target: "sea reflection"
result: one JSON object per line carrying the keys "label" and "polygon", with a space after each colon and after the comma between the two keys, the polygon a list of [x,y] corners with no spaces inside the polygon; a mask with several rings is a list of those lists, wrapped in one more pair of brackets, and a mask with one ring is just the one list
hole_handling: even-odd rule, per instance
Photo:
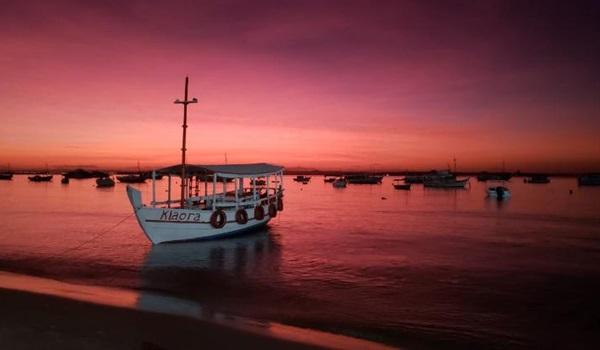
{"label": "sea reflection", "polygon": [[[194,242],[153,245],[144,259],[141,275],[141,283],[144,288],[160,288],[164,287],[182,289],[198,286],[200,281],[212,283],[210,288],[218,286],[225,276],[236,277],[236,281],[259,278],[264,275],[268,275],[270,279],[274,278],[273,273],[278,271],[281,263],[281,246],[276,237],[267,227],[256,232],[226,239]],[[202,290],[206,292],[206,288]]]}

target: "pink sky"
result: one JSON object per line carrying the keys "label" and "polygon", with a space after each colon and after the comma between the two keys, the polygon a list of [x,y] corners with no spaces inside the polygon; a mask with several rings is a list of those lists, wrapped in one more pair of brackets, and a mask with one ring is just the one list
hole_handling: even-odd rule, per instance
{"label": "pink sky", "polygon": [[514,2],[449,3],[397,2],[199,2],[52,2],[6,2],[0,14],[0,169],[8,162],[12,168],[87,165],[112,168],[135,167],[138,160],[145,167],[174,164],[179,160],[181,108],[172,101],[182,97],[184,77],[190,75],[190,93],[200,101],[189,108],[189,160],[195,163],[221,163],[226,152],[230,163],[264,161],[288,166],[327,169],[419,169],[444,168],[456,156],[460,170],[499,169],[505,160],[507,168],[534,171],[600,170],[600,70],[596,59],[600,53],[599,26],[593,19],[599,9]]}

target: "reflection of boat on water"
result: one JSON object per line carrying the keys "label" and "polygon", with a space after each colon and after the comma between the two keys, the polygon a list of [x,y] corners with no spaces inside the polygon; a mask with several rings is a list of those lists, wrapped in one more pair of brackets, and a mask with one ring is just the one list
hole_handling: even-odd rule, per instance
{"label": "reflection of boat on water", "polygon": [[[195,242],[190,242],[186,244],[164,244],[152,246],[146,257],[142,271],[142,277],[145,285],[155,286],[160,283],[161,275],[165,268],[174,273],[179,270],[182,274],[190,271],[189,282],[193,282],[192,270],[211,270],[241,273],[252,271],[262,268],[269,269],[276,267],[280,262],[280,248],[266,228],[264,228],[247,235],[233,237],[226,239]],[[187,283],[183,279],[180,283]],[[157,280],[147,280],[153,278]]]}
{"label": "reflection of boat on water", "polygon": [[486,192],[487,192],[488,197],[500,199],[503,199],[511,197],[511,193],[509,189],[507,187],[503,186],[491,186],[493,187],[488,187]]}
{"label": "reflection of boat on water", "polygon": [[350,184],[379,184],[382,182],[383,176],[378,176],[366,174],[355,174],[351,175],[346,175],[345,178],[349,185]]}
{"label": "reflection of boat on water", "polygon": [[578,177],[578,185],[581,186],[600,186],[600,174],[586,174],[588,175],[583,175]]}
{"label": "reflection of boat on water", "polygon": [[539,184],[545,184],[550,182],[550,179],[545,175],[534,175],[530,177],[524,179],[524,183]]}

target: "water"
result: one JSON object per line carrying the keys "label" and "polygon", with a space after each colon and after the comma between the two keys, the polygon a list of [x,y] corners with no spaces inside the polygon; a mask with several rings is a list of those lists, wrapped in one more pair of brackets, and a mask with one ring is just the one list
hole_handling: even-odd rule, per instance
{"label": "water", "polygon": [[[524,184],[519,177],[508,182],[514,197],[502,202],[485,198],[485,184],[472,180],[469,190],[425,189],[416,184],[411,191],[395,191],[388,176],[381,185],[350,185],[345,189],[335,189],[317,176],[306,186],[286,179],[285,210],[271,222],[268,229],[236,238],[204,242],[150,246],[132,214],[122,183],[111,189],[96,189],[94,180],[74,180],[63,186],[56,177],[53,183],[31,183],[22,175],[12,181],[0,183],[0,269],[80,283],[131,288],[144,292],[157,292],[189,298],[216,311],[365,338],[407,348],[526,348],[553,347],[598,348],[600,339],[600,188],[577,188],[575,178],[555,178],[547,185]],[[148,200],[151,184],[138,185]],[[160,192],[167,185],[164,179],[159,186]]]}

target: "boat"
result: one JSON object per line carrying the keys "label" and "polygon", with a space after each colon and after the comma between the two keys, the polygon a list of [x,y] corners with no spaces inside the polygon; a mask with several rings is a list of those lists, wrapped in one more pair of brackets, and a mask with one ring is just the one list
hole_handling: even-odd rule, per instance
{"label": "boat", "polygon": [[333,187],[338,188],[343,188],[347,187],[347,183],[346,179],[342,178],[336,178],[332,183]]}
{"label": "boat", "polygon": [[422,175],[408,175],[404,177],[404,181],[405,183],[414,184],[419,184],[423,183],[424,179],[424,176]]}
{"label": "boat", "polygon": [[440,171],[433,171],[428,174],[424,176],[423,181],[424,187],[433,188],[464,188],[468,184],[469,178],[461,179],[457,179],[456,176],[449,171],[445,170]]}
{"label": "boat", "polygon": [[0,173],[0,180],[12,180],[13,176],[12,170],[11,172],[10,169],[10,165],[8,165],[6,171],[2,173]]}
{"label": "boat", "polygon": [[128,174],[130,175],[126,175],[118,176],[116,177],[119,182],[126,183],[143,183],[148,179],[142,174]]}
{"label": "boat", "polygon": [[36,175],[32,176],[29,176],[28,179],[33,182],[48,182],[52,180],[53,176],[54,175]]}
{"label": "boat", "polygon": [[325,175],[324,178],[324,182],[327,183],[334,183],[332,182],[336,181],[336,177],[335,176],[331,176]]}
{"label": "boat", "polygon": [[262,180],[257,179],[255,180],[251,180],[250,184],[253,185],[260,186],[264,186],[266,185],[266,181],[261,179]]}
{"label": "boat", "polygon": [[393,183],[393,187],[397,190],[410,190],[411,188],[411,183],[405,183],[407,182],[401,183],[399,182],[404,180],[406,179],[395,179]]}
{"label": "boat", "polygon": [[69,177],[64,175],[63,176],[61,180],[61,184],[69,184]]}
{"label": "boat", "polygon": [[477,176],[477,180],[482,182],[489,181],[507,181],[512,177],[512,173],[508,172],[482,172]]}
{"label": "boat", "polygon": [[534,175],[530,177],[524,179],[524,183],[539,184],[545,184],[550,182],[550,179],[545,175]]}
{"label": "boat", "polygon": [[309,176],[297,175],[293,180],[297,182],[302,182],[304,184],[308,183],[310,181],[311,177]]}
{"label": "boat", "polygon": [[346,181],[350,184],[379,184],[382,182],[383,176],[377,176],[366,174],[355,174],[351,175],[346,175],[345,177]]}
{"label": "boat", "polygon": [[107,176],[108,177],[103,177],[96,179],[96,187],[103,187],[101,188],[108,187],[114,187],[115,185],[115,181],[111,178]]}
{"label": "boat", "polygon": [[500,199],[503,199],[511,197],[511,193],[510,191],[507,187],[503,186],[492,186],[487,188],[486,192],[487,192],[488,197]]}
{"label": "boat", "polygon": [[[152,172],[144,172],[139,174],[144,177],[148,180],[151,179],[152,175]],[[155,179],[157,180],[161,180],[163,177],[163,175],[161,174],[155,174]]]}
{"label": "boat", "polygon": [[[152,176],[152,198],[148,205],[143,203],[141,192],[128,184],[125,189],[137,220],[145,235],[153,244],[221,238],[254,230],[265,225],[283,209],[283,167],[265,163],[212,165],[186,164],[186,146],[187,112],[188,104],[196,103],[197,99],[188,100],[188,77],[185,79],[185,97],[183,101],[178,100],[174,103],[183,104],[184,109],[182,147],[182,160],[180,164],[158,170],[152,173],[167,175],[167,199],[158,202],[155,176]],[[180,196],[175,200],[172,195],[173,190],[172,179],[175,175],[180,178]],[[265,184],[271,184],[272,179],[279,180],[278,184],[274,186],[269,185],[258,187],[255,180],[265,180]],[[233,185],[225,181],[217,181],[220,179],[232,179]],[[213,180],[209,182],[199,180],[199,177]],[[199,186],[202,181],[204,186]],[[201,187],[205,190],[201,193]]]}
{"label": "boat", "polygon": [[600,186],[600,174],[587,174],[578,177],[578,185],[581,186]]}
{"label": "boat", "polygon": [[104,177],[108,176],[108,174],[104,172],[100,171],[92,170],[94,171],[89,171],[84,169],[78,168],[79,169],[72,170],[65,173],[64,176],[65,176],[71,179],[84,179],[97,178]]}

